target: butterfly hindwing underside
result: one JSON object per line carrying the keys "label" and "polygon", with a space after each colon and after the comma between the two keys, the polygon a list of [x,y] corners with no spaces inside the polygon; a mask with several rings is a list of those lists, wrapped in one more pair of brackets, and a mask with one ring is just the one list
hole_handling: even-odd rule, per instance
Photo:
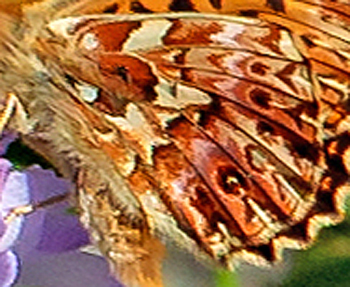
{"label": "butterfly hindwing underside", "polygon": [[[286,1],[279,11],[251,10],[242,12],[240,16],[196,13],[116,15],[90,15],[41,21],[28,16],[29,25],[41,27],[22,36],[30,44],[17,52],[29,67],[23,71],[30,79],[11,87],[28,111],[29,130],[22,131],[24,140],[54,163],[61,172],[77,182],[83,221],[92,231],[92,236],[124,280],[130,282],[130,271],[120,271],[131,265],[143,274],[135,281],[150,283],[144,277],[156,276],[159,261],[163,253],[159,240],[174,243],[204,258],[212,258],[224,266],[233,267],[235,260],[241,258],[256,262],[278,260],[282,247],[305,247],[314,237],[319,226],[339,221],[342,216],[342,198],[349,186],[350,154],[350,118],[349,114],[350,60],[349,6],[344,3],[323,1],[321,7],[312,2]],[[4,62],[13,64],[15,60],[12,53]],[[37,15],[39,9],[28,10],[28,15]]]}

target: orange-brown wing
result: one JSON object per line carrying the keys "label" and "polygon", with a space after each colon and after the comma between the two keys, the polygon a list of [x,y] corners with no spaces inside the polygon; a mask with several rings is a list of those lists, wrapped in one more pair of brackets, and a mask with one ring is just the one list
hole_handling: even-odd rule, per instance
{"label": "orange-brown wing", "polygon": [[268,260],[276,260],[281,245],[303,246],[314,239],[316,224],[338,220],[341,216],[341,195],[349,186],[350,119],[349,114],[349,65],[350,33],[346,28],[350,22],[346,11],[347,5],[324,2],[324,7],[302,2],[304,17],[293,15],[299,6],[290,8],[292,12],[283,15],[256,11],[252,17],[246,18],[213,15],[181,14],[88,17],[60,20],[49,25],[52,32],[68,41],[56,59],[64,69],[72,83],[96,88],[86,101],[106,115],[106,119],[115,125],[125,142],[135,154],[133,169],[124,177],[136,191],[142,185],[136,179],[151,179],[148,188],[159,195],[182,229],[209,254],[220,262],[230,266],[233,256],[250,254],[259,255]]}

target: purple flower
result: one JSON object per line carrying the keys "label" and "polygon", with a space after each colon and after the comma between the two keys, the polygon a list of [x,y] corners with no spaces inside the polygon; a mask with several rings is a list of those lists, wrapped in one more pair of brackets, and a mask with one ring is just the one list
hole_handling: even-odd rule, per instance
{"label": "purple flower", "polygon": [[22,285],[37,285],[55,287],[73,286],[78,287],[117,287],[122,286],[109,275],[108,266],[105,260],[101,257],[81,252],[80,248],[89,245],[88,233],[81,227],[77,216],[68,211],[70,207],[68,200],[62,201],[36,211],[28,215],[9,216],[15,208],[22,207],[41,202],[49,198],[69,192],[72,186],[66,181],[56,177],[52,171],[44,170],[37,166],[31,167],[22,172],[11,170],[12,166],[10,162],[0,157],[0,286],[4,287],[13,285],[15,281]]}
{"label": "purple flower", "polygon": [[[16,256],[10,249],[19,235],[23,222],[23,216],[18,216],[8,223],[4,221],[10,209],[16,206],[16,201],[20,205],[28,204],[29,201],[28,194],[26,187],[23,183],[23,179],[19,173],[15,172],[10,175],[11,164],[6,160],[0,158],[0,237],[0,286],[11,286],[14,282],[18,273],[18,264]],[[9,192],[13,191],[13,195],[9,196]]]}
{"label": "purple flower", "polygon": [[1,269],[0,276],[0,286],[7,287],[7,286],[11,286],[15,281],[17,275],[18,269],[18,264],[16,256],[13,252],[9,251],[5,251],[5,252],[0,253],[0,271]]}

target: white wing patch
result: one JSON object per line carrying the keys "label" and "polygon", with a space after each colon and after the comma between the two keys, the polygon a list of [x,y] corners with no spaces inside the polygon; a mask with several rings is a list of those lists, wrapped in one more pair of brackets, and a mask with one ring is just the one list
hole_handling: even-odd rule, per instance
{"label": "white wing patch", "polygon": [[158,46],[162,46],[162,37],[167,34],[168,29],[173,25],[170,21],[165,19],[159,19],[161,20],[145,21],[139,29],[133,31],[130,35],[128,39],[123,46],[123,51],[128,51],[141,50],[153,48]]}
{"label": "white wing patch", "polygon": [[139,155],[149,164],[153,164],[152,155],[153,157],[153,150],[154,146],[157,146],[169,144],[169,141],[165,139],[160,137],[154,133],[153,128],[144,116],[141,110],[134,104],[130,103],[126,109],[125,117],[112,117],[106,114],[106,118],[116,125],[124,134],[128,138],[133,139],[135,145],[142,149]]}
{"label": "white wing patch", "polygon": [[[180,83],[175,83],[174,87],[171,87],[171,83],[161,78],[159,84],[155,87],[158,97],[154,104],[164,107],[173,108],[179,110],[191,105],[206,105],[211,103],[211,98],[205,93],[196,88],[187,86]],[[170,91],[174,88],[174,92]]]}

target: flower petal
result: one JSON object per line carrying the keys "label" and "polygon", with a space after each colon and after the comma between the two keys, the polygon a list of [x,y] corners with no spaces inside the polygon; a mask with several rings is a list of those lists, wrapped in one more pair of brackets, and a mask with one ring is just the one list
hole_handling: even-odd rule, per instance
{"label": "flower petal", "polygon": [[47,254],[39,253],[23,262],[22,266],[21,275],[18,282],[19,285],[26,285],[58,287],[86,287],[90,286],[107,287],[122,287],[122,285],[120,284],[109,275],[108,265],[106,261],[101,257],[84,254],[78,251],[72,251],[59,254]]}
{"label": "flower petal", "polygon": [[18,274],[19,266],[18,261],[16,256],[13,252],[9,251],[1,253],[0,254],[0,271],[1,269],[0,276],[0,286],[5,287],[10,287],[15,281]]}
{"label": "flower petal", "polygon": [[12,166],[12,164],[7,160],[3,158],[0,158],[0,195],[1,195],[5,185],[5,183],[9,174],[10,170]]}
{"label": "flower petal", "polygon": [[11,143],[19,136],[15,133],[11,132],[5,132],[1,135],[0,146],[0,155],[4,155],[10,143]]}
{"label": "flower petal", "polygon": [[48,252],[60,252],[77,249],[82,246],[89,244],[89,237],[87,232],[81,225],[77,216],[67,213],[67,209],[69,208],[69,203],[62,203],[58,204],[47,210],[45,215],[41,237],[41,239],[37,247],[40,250]]}
{"label": "flower petal", "polygon": [[25,205],[29,204],[30,201],[27,181],[27,177],[24,173],[17,171],[13,171],[8,175],[2,194],[1,211],[3,216],[6,216],[11,209]]}
{"label": "flower petal", "polygon": [[1,236],[0,239],[0,253],[6,252],[8,250],[13,246],[15,242],[18,238],[20,234],[23,223],[23,216],[20,216],[15,218],[6,226],[5,231]]}
{"label": "flower petal", "polygon": [[64,194],[72,190],[72,184],[66,180],[62,178],[57,177],[57,175],[51,170],[45,170],[38,166],[37,164],[26,169],[26,174],[28,178],[28,183],[31,195],[31,200],[37,203],[44,201],[50,198],[55,196]]}

